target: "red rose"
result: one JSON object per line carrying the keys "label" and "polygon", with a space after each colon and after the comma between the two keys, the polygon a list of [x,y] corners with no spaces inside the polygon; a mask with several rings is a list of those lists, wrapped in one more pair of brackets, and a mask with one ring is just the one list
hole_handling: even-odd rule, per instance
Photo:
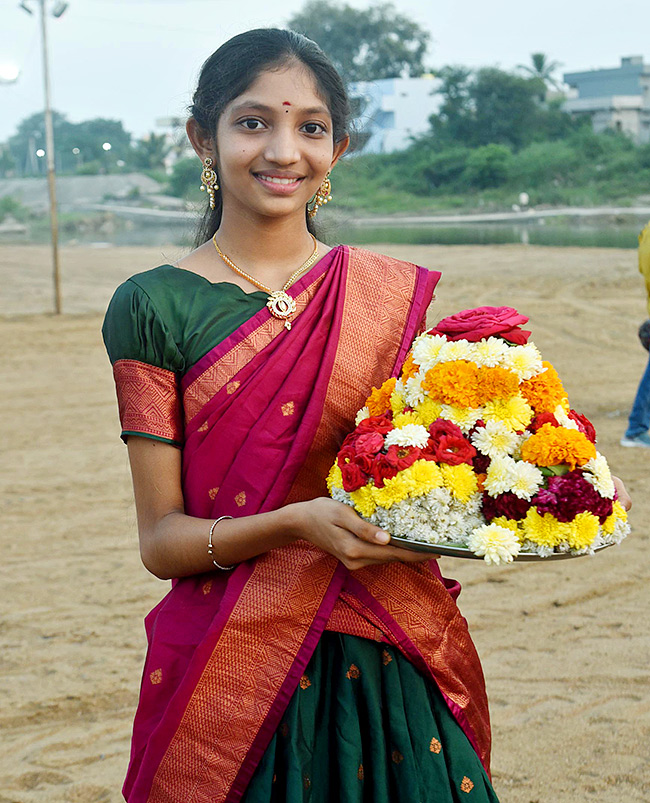
{"label": "red rose", "polygon": [[371,474],[373,461],[374,459],[374,455],[366,454],[357,454],[351,462],[358,466],[366,475],[368,478]]}
{"label": "red rose", "polygon": [[463,339],[473,342],[492,336],[498,336],[514,344],[522,345],[527,342],[530,332],[520,329],[521,325],[527,323],[528,317],[520,314],[512,307],[493,307],[485,306],[463,311],[446,318],[439,322],[437,326],[427,332],[431,334],[440,334],[453,341]]}
{"label": "red rose", "polygon": [[381,451],[384,445],[384,439],[383,435],[377,432],[370,432],[359,435],[355,443],[354,447],[357,455],[373,455]]}
{"label": "red rose", "polygon": [[337,462],[338,466],[342,469],[346,465],[353,460],[356,455],[356,453],[353,445],[345,445],[345,441],[344,444],[339,452],[337,456]]}
{"label": "red rose", "polygon": [[343,489],[349,493],[354,491],[366,485],[368,479],[366,475],[359,466],[352,462],[342,465],[341,469]]}
{"label": "red rose", "polygon": [[399,471],[406,469],[416,461],[421,456],[421,449],[414,447],[392,445],[387,449],[386,460],[388,463]]}
{"label": "red rose", "polygon": [[372,467],[371,475],[375,486],[380,488],[384,487],[384,480],[394,477],[398,472],[397,468],[391,465],[384,454],[380,453],[374,459]]}
{"label": "red rose", "polygon": [[569,418],[576,422],[580,431],[593,443],[596,443],[596,433],[593,425],[586,416],[570,409],[568,416]]}
{"label": "red rose", "polygon": [[458,465],[462,463],[472,464],[472,460],[476,455],[476,450],[474,446],[462,436],[456,436],[444,435],[439,438],[435,450],[434,457],[437,462],[444,463],[451,465]]}
{"label": "red rose", "polygon": [[444,435],[456,437],[463,437],[462,430],[457,425],[450,421],[438,417],[429,427],[430,438],[436,442]]}
{"label": "red rose", "polygon": [[528,426],[528,431],[535,433],[545,424],[550,423],[553,427],[558,427],[559,425],[553,413],[543,412],[536,415]]}
{"label": "red rose", "polygon": [[377,432],[382,434],[386,434],[394,429],[391,419],[386,415],[382,415],[380,416],[372,416],[362,420],[357,426],[355,431],[356,435],[372,432]]}

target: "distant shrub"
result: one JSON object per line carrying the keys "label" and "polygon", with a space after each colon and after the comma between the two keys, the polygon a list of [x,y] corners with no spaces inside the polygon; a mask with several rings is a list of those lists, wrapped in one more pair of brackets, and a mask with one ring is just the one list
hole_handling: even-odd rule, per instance
{"label": "distant shrub", "polygon": [[465,174],[468,184],[482,189],[501,186],[509,179],[509,169],[512,158],[511,150],[507,146],[493,143],[472,150],[467,159]]}

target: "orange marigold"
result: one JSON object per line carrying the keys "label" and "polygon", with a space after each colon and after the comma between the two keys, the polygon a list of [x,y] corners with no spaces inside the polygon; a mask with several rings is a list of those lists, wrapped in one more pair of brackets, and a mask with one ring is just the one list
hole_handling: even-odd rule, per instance
{"label": "orange marigold", "polygon": [[461,360],[437,364],[427,372],[422,384],[424,389],[433,400],[460,407],[470,407],[475,408],[479,406],[478,369],[474,363]]}
{"label": "orange marigold", "polygon": [[522,459],[533,464],[546,467],[567,464],[571,469],[583,465],[596,456],[596,449],[594,444],[582,433],[577,430],[556,427],[547,422],[539,430],[523,443],[521,450]]}
{"label": "orange marigold", "polygon": [[519,385],[519,380],[516,374],[511,371],[497,366],[498,367],[480,367],[478,370],[478,386],[479,404],[482,405],[493,399],[506,399],[518,393]]}
{"label": "orange marigold", "polygon": [[412,352],[410,351],[407,356],[403,364],[401,374],[401,378],[404,383],[418,372],[418,366],[414,363]]}
{"label": "orange marigold", "polygon": [[379,389],[373,388],[366,402],[370,416],[374,416],[383,415],[386,411],[390,409],[390,397],[394,390],[397,380],[393,377],[384,382]]}
{"label": "orange marigold", "polygon": [[550,362],[543,361],[543,366],[548,370],[522,383],[520,389],[521,393],[531,406],[536,414],[542,412],[553,413],[558,405],[567,399],[567,395],[557,372]]}

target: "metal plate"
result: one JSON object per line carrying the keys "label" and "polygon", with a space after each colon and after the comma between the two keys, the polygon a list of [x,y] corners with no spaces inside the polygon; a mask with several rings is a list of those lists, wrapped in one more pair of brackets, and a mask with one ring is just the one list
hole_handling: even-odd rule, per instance
{"label": "metal plate", "polygon": [[[469,548],[458,545],[442,544],[434,544],[393,536],[390,543],[394,545],[420,552],[426,552],[439,555],[469,559],[483,560],[484,558],[472,552]],[[576,555],[569,552],[565,553],[553,553],[547,557],[543,557],[536,553],[526,552],[521,552],[513,560],[518,561],[550,561],[582,557],[586,555]],[[598,552],[615,544],[607,544],[595,548],[593,552]]]}

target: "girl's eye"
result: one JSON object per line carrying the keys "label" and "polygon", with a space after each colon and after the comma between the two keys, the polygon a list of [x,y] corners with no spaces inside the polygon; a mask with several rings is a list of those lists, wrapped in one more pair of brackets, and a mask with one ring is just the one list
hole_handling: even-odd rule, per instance
{"label": "girl's eye", "polygon": [[240,123],[249,130],[259,130],[263,125],[261,121],[254,118],[247,118]]}
{"label": "girl's eye", "polygon": [[303,127],[306,133],[311,134],[317,134],[325,132],[325,128],[320,123],[311,122],[304,125]]}

